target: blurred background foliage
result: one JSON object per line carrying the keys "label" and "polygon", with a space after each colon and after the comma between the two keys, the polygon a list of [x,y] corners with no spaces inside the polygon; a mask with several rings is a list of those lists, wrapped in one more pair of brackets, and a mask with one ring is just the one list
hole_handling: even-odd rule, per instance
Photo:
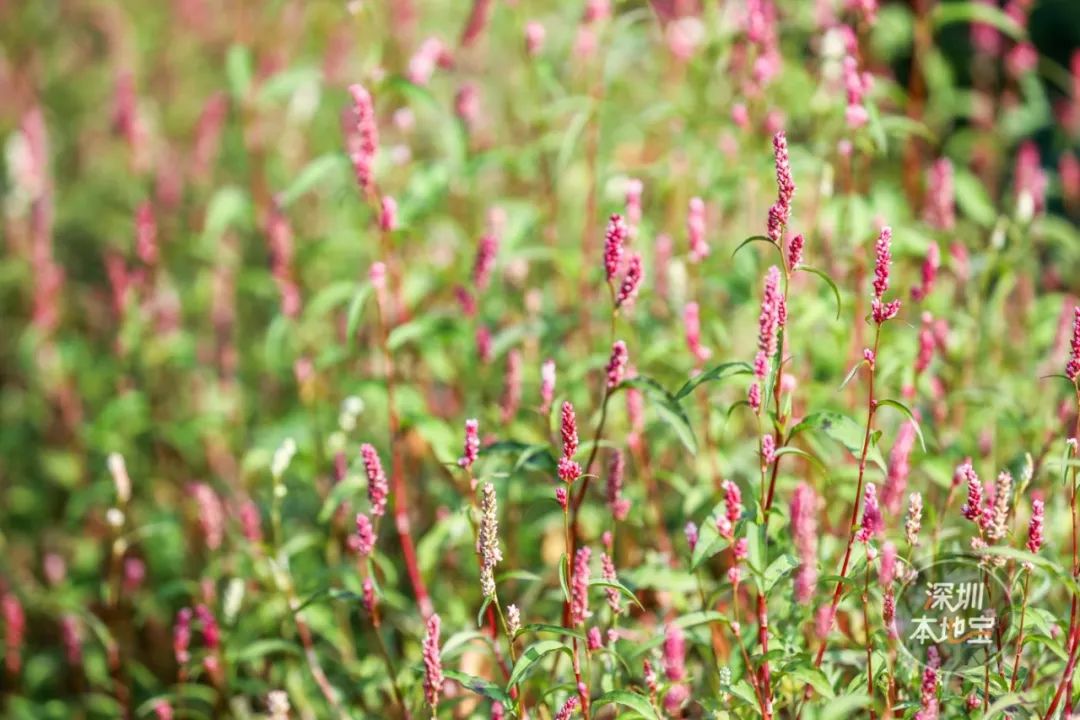
{"label": "blurred background foliage", "polygon": [[[3,139],[4,256],[0,262],[0,577],[28,614],[21,673],[5,672],[2,687],[10,717],[147,717],[157,697],[181,698],[188,717],[251,716],[278,687],[309,717],[327,713],[304,661],[288,601],[331,587],[360,591],[345,544],[349,513],[365,506],[358,444],[371,441],[391,464],[385,357],[367,268],[388,261],[399,305],[390,335],[400,456],[421,569],[452,637],[446,663],[464,656],[479,604],[467,512],[455,475],[462,419],[477,416],[485,439],[547,446],[552,420],[536,413],[541,360],[556,359],[559,397],[576,403],[585,429],[593,426],[610,339],[599,257],[606,214],[622,210],[627,178],[644,181],[644,211],[636,243],[646,256],[647,280],[635,309],[617,320],[637,371],[675,392],[696,367],[680,328],[684,302],[698,301],[711,363],[752,359],[760,284],[771,250],[732,252],[745,237],[762,233],[772,194],[772,131],[786,128],[798,190],[793,227],[807,235],[808,259],[840,287],[841,320],[828,287],[807,276],[792,285],[790,339],[797,414],[861,407],[859,383],[836,389],[866,344],[868,250],[881,220],[895,227],[895,286],[906,302],[930,243],[941,244],[945,269],[932,296],[908,304],[880,353],[879,379],[893,397],[911,382],[921,311],[948,320],[943,352],[916,390],[929,452],[918,454],[917,483],[945,497],[955,463],[971,455],[990,468],[1020,468],[1025,452],[1044,465],[1075,411],[1064,387],[1039,377],[1059,371],[1080,263],[1079,196],[1058,171],[1078,149],[1080,14],[1071,0],[1041,0],[1024,25],[966,2],[883,3],[875,25],[856,25],[864,67],[875,75],[868,127],[853,131],[845,124],[839,38],[819,26],[814,2],[778,2],[782,71],[758,95],[746,96],[737,2],[688,4],[704,31],[681,58],[675,3],[617,2],[591,53],[579,47],[580,3],[496,2],[480,39],[461,44],[470,8],[461,2],[393,2],[8,0],[0,3],[0,135]],[[696,578],[677,562],[685,519],[707,517],[721,476],[753,487],[758,458],[752,423],[729,409],[745,396],[742,382],[708,386],[682,403],[697,453],[684,448],[669,411],[650,406],[645,449],[631,450],[628,495],[635,501],[618,564],[647,605],[638,642],[671,610],[693,607]],[[506,513],[507,567],[539,574],[504,580],[522,608],[557,608],[561,520],[550,467],[489,451],[480,472],[495,481]],[[360,612],[317,602],[305,610],[331,680],[352,706],[377,713],[389,686]],[[385,240],[353,177],[345,147],[353,81],[372,90],[379,120],[378,184],[399,203],[400,227]],[[177,686],[170,630],[177,610],[196,601],[214,606],[225,629],[228,678],[220,687],[201,675]],[[378,558],[397,671],[413,697],[419,697],[417,639],[423,631],[389,526]],[[856,470],[841,447],[808,435],[805,448],[828,462],[829,474],[796,462],[780,478],[781,494],[810,476],[828,498],[824,530],[843,528],[847,488]],[[252,542],[241,527],[240,508],[253,501],[270,538],[272,457],[290,437],[297,450],[284,476],[282,548]],[[502,211],[496,279],[471,316],[457,303],[494,207]],[[923,222],[926,168],[939,156],[954,162],[958,224],[941,231]],[[1016,73],[972,45],[971,18],[996,22],[1003,51],[1029,39],[1039,55],[1035,68]],[[268,234],[276,211],[288,225],[300,310],[284,313]],[[1043,208],[1018,207],[1017,149],[1033,138],[1048,185]],[[708,203],[710,258],[697,265],[685,259],[685,208],[693,195]],[[453,56],[425,84],[408,80],[409,64],[427,37],[439,37]],[[505,422],[500,414],[507,354],[514,347],[524,356],[523,407]],[[228,537],[212,548],[193,483],[208,483],[223,502]],[[134,486],[119,527],[106,516],[118,503],[106,458],[121,453]],[[159,258],[147,264],[137,248],[137,211],[151,208]],[[83,662],[69,669],[57,620],[78,617]],[[592,542],[610,521],[599,491],[582,516]],[[606,442],[622,448],[635,428],[622,406],[610,418]],[[541,21],[547,40],[535,58],[525,51],[524,26]],[[654,243],[663,232],[674,238],[675,259],[660,271]],[[482,326],[492,332],[491,358],[478,358],[475,335]],[[844,541],[823,531],[822,558],[835,558]],[[43,130],[44,165],[32,163],[34,127]],[[887,420],[881,450],[887,454],[902,417]],[[462,93],[476,93],[477,112],[461,111]],[[345,407],[360,408],[352,425],[341,419]]]}

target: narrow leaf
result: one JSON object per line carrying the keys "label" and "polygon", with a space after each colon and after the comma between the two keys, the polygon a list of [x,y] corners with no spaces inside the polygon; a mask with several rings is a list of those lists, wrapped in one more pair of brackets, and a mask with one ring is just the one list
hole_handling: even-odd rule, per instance
{"label": "narrow leaf", "polygon": [[721,364],[699,374],[689,380],[675,393],[674,398],[679,401],[688,395],[701,384],[713,381],[720,381],[738,375],[752,374],[752,368],[748,363],[741,361],[734,361]]}

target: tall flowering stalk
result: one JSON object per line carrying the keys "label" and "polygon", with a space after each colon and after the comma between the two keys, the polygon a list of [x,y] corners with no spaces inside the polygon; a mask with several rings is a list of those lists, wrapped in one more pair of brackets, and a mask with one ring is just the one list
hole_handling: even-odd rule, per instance
{"label": "tall flowering stalk", "polygon": [[[849,535],[830,605],[824,618],[822,638],[814,662],[814,667],[820,667],[827,645],[827,634],[831,631],[849,568],[852,549],[859,532],[858,524],[861,498],[864,493],[865,472],[872,438],[874,416],[878,406],[875,393],[876,363],[867,362],[868,376],[867,413],[862,447],[859,457],[857,480],[849,526]],[[875,279],[873,285],[872,315],[875,322],[875,330],[873,346],[868,357],[876,358],[879,346],[882,323],[896,316],[900,305],[900,300],[884,301],[884,295],[888,288],[891,262],[891,229],[885,226],[880,232],[876,245]],[[808,684],[803,697],[809,697],[811,689]]]}

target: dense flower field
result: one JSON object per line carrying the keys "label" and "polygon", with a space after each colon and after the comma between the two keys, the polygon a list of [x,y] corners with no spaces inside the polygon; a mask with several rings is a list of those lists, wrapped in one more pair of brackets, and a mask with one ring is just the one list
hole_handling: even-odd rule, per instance
{"label": "dense flower field", "polygon": [[0,260],[0,599],[2,716],[13,718],[788,718],[1067,718],[1080,711],[1080,561],[1077,502],[1080,294],[1080,9],[1067,1],[827,0],[348,1],[0,1],[3,256]]}

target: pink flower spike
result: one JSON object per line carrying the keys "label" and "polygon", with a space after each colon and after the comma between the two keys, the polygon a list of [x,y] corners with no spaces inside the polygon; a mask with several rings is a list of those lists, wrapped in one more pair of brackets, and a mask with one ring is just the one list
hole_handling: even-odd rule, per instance
{"label": "pink flower spike", "polygon": [[967,482],[967,500],[961,511],[962,515],[967,519],[979,524],[983,511],[983,486],[969,461],[962,464],[955,473]]}
{"label": "pink flower spike", "polygon": [[705,259],[710,253],[710,248],[706,240],[706,211],[704,201],[699,197],[693,197],[689,202],[687,221],[687,228],[689,240],[691,262],[696,263]]}
{"label": "pink flower spike", "polygon": [[353,111],[356,123],[355,128],[355,141],[350,143],[350,156],[358,184],[363,191],[370,192],[374,187],[373,175],[375,158],[378,148],[379,138],[372,98],[369,92],[362,85],[354,84],[348,88],[353,100]]}
{"label": "pink flower spike", "polygon": [[588,592],[590,573],[589,563],[592,551],[587,547],[580,547],[575,554],[572,576],[570,581],[571,587],[570,617],[572,626],[576,627],[584,623],[591,615],[588,608]]}
{"label": "pink flower spike", "polygon": [[884,525],[877,498],[876,486],[872,483],[868,483],[864,492],[864,503],[861,527],[854,538],[860,542],[867,543],[884,529]]}
{"label": "pink flower spike", "polygon": [[361,454],[368,481],[368,495],[371,506],[371,514],[376,517],[384,515],[389,491],[387,479],[377,452],[373,446],[365,443],[361,447]]}
{"label": "pink flower spike", "polygon": [[622,453],[617,450],[612,454],[608,469],[606,488],[606,493],[608,505],[613,517],[617,521],[625,520],[630,508],[630,501],[622,496],[625,461]]}
{"label": "pink flower spike", "polygon": [[686,523],[684,530],[685,535],[689,549],[693,553],[698,543],[699,537],[698,526],[693,522],[691,521]]}
{"label": "pink flower spike", "polygon": [[578,706],[579,700],[578,695],[571,695],[566,701],[554,717],[554,720],[569,720]]}
{"label": "pink flower spike", "polygon": [[712,352],[701,344],[701,333],[698,303],[692,302],[685,305],[683,316],[687,346],[695,359],[695,363],[699,365],[708,359]]}
{"label": "pink flower spike", "polygon": [[796,235],[789,241],[788,248],[788,266],[790,270],[796,270],[802,263],[805,240],[802,233]]}
{"label": "pink flower spike", "polygon": [[568,509],[568,496],[566,487],[560,486],[555,489],[555,497],[561,508],[565,511]]}
{"label": "pink flower spike", "polygon": [[790,512],[792,537],[800,560],[800,566],[795,577],[795,596],[798,602],[807,602],[812,596],[817,580],[817,547],[818,531],[816,515],[817,505],[817,496],[811,487],[804,482],[796,487],[792,497]]}
{"label": "pink flower spike", "polygon": [[891,258],[891,242],[892,232],[890,227],[884,226],[876,243],[875,279],[873,283],[874,293],[872,301],[872,315],[875,322],[880,324],[896,316],[900,307],[900,300],[884,302],[883,297],[889,286],[889,282]]}
{"label": "pink flower spike", "polygon": [[355,520],[357,533],[357,540],[356,547],[359,554],[362,558],[370,557],[373,552],[376,540],[373,526],[369,518],[362,513],[358,513]]}
{"label": "pink flower spike", "polygon": [[466,469],[470,469],[477,459],[480,445],[478,430],[478,419],[469,419],[465,421],[465,437],[463,455],[458,461],[459,466]]}
{"label": "pink flower spike", "polygon": [[576,414],[573,406],[569,401],[565,401],[562,406],[561,419],[561,434],[563,446],[563,456],[570,458],[577,452],[578,446],[578,437],[576,421]]}
{"label": "pink flower spike", "polygon": [[625,375],[628,362],[628,352],[625,343],[620,340],[613,344],[609,361],[606,368],[607,378],[607,388],[609,392],[618,386],[622,381]]}
{"label": "pink flower spike", "polygon": [[1028,530],[1028,539],[1026,545],[1027,550],[1032,553],[1038,553],[1044,541],[1044,502],[1040,499],[1035,499],[1032,503],[1032,513]]}
{"label": "pink flower spike", "polygon": [[423,660],[425,668],[424,685],[425,698],[434,713],[437,706],[444,681],[440,653],[440,639],[441,621],[438,614],[432,614],[427,621],[427,630],[423,645]]}
{"label": "pink flower spike", "polygon": [[535,21],[529,21],[525,27],[525,37],[526,51],[529,56],[534,57],[540,53],[544,44],[546,33],[545,27],[542,23]]}
{"label": "pink flower spike", "polygon": [[620,214],[611,214],[605,235],[604,258],[605,277],[608,283],[612,283],[620,267],[624,245],[628,235],[628,229]]}
{"label": "pink flower spike", "polygon": [[541,365],[541,385],[540,389],[541,401],[541,412],[546,416],[550,410],[553,399],[556,381],[556,366],[554,360],[548,359]]}
{"label": "pink flower spike", "polygon": [[644,276],[642,259],[639,253],[631,253],[627,262],[627,269],[622,282],[616,295],[615,307],[631,306],[636,297]]}
{"label": "pink flower spike", "polygon": [[[602,578],[608,582],[613,582],[617,581],[617,576],[613,561],[607,553],[601,553],[601,560]],[[621,596],[619,591],[613,587],[606,587],[605,590],[609,607],[614,614],[620,614],[622,611]]]}
{"label": "pink flower spike", "polygon": [[190,655],[189,650],[191,638],[191,623],[193,615],[191,608],[185,607],[178,612],[173,628],[173,646],[174,656],[178,665],[182,667],[188,663],[190,659]]}
{"label": "pink flower spike", "polygon": [[498,249],[498,239],[494,234],[488,233],[481,237],[478,246],[473,268],[473,282],[478,292],[486,289],[490,282],[491,275],[494,268]]}
{"label": "pink flower spike", "polygon": [[385,232],[391,232],[397,229],[398,222],[397,203],[395,199],[389,195],[385,195],[381,198],[380,229]]}
{"label": "pink flower spike", "polygon": [[1080,306],[1076,306],[1074,309],[1069,359],[1066,365],[1065,373],[1068,378],[1075,383],[1080,376]]}

